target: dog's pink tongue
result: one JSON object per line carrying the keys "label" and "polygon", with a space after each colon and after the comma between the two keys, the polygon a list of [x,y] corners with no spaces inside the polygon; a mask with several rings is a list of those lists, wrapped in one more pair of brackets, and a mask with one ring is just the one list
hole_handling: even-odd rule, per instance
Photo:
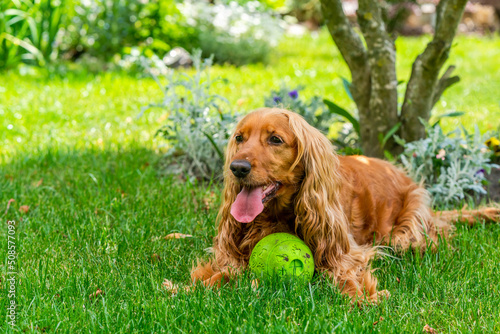
{"label": "dog's pink tongue", "polygon": [[263,189],[260,187],[249,189],[247,187],[243,187],[242,191],[238,194],[236,199],[231,208],[231,214],[238,222],[243,223],[250,223],[262,212],[264,207],[262,201]]}

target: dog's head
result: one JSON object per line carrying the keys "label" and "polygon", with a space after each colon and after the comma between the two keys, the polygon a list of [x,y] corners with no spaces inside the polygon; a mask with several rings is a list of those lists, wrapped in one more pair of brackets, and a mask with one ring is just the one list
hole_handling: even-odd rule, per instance
{"label": "dog's head", "polygon": [[249,223],[265,210],[276,210],[293,205],[292,201],[299,193],[313,189],[318,186],[317,182],[325,182],[325,178],[331,178],[328,183],[334,182],[337,177],[337,170],[338,160],[328,139],[296,113],[281,109],[271,109],[263,108],[255,111],[243,118],[237,126],[228,146],[226,157],[225,174],[227,182],[232,184],[237,195],[232,203],[231,214],[239,223]]}
{"label": "dog's head", "polygon": [[242,223],[248,223],[254,220],[266,207],[273,206],[282,207],[288,205],[303,175],[303,165],[297,161],[299,150],[297,137],[290,128],[290,117],[298,117],[293,114],[284,110],[274,109],[260,109],[249,114],[239,122],[228,146],[226,161],[226,181],[232,183],[236,186],[238,193],[231,207],[231,214],[236,220]]}

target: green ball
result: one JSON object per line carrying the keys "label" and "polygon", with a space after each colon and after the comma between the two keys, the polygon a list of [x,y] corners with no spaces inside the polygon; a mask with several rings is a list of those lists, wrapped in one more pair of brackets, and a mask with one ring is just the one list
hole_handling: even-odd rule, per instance
{"label": "green ball", "polygon": [[267,236],[258,242],[251,254],[249,262],[250,269],[255,275],[268,277],[273,276],[292,278],[299,278],[305,281],[310,281],[314,273],[314,260],[311,251],[304,241],[294,235],[287,233],[276,233]]}

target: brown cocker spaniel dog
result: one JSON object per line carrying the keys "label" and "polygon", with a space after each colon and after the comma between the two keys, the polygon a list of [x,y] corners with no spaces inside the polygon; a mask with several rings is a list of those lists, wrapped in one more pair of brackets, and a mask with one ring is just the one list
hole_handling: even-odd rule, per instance
{"label": "brown cocker spaniel dog", "polygon": [[[381,295],[386,295],[385,291],[377,292],[377,282],[370,269],[370,262],[376,252],[374,245],[388,245],[401,250],[412,248],[421,249],[438,243],[438,234],[447,237],[452,230],[451,220],[460,218],[458,212],[433,213],[430,208],[430,199],[427,191],[390,163],[377,159],[360,156],[337,156],[329,140],[300,116],[287,110],[263,108],[250,113],[239,122],[227,148],[224,175],[223,201],[218,216],[218,234],[215,238],[213,248],[215,260],[198,264],[191,273],[193,282],[200,281],[209,286],[218,286],[246,268],[252,250],[256,243],[269,234],[279,232],[293,233],[305,241],[314,254],[316,271],[326,273],[343,292],[354,298],[376,302]],[[473,221],[476,216],[498,220],[500,211],[496,209],[485,209],[480,211],[462,213],[462,220]]]}

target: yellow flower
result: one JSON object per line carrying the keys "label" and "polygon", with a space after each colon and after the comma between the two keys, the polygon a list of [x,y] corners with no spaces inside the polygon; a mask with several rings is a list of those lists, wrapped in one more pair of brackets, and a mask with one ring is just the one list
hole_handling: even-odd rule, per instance
{"label": "yellow flower", "polygon": [[492,137],[486,141],[485,144],[489,147],[491,147],[500,146],[500,140],[494,137]]}
{"label": "yellow flower", "polygon": [[492,137],[486,141],[485,144],[486,145],[493,151],[495,156],[500,156],[500,141],[498,138]]}

